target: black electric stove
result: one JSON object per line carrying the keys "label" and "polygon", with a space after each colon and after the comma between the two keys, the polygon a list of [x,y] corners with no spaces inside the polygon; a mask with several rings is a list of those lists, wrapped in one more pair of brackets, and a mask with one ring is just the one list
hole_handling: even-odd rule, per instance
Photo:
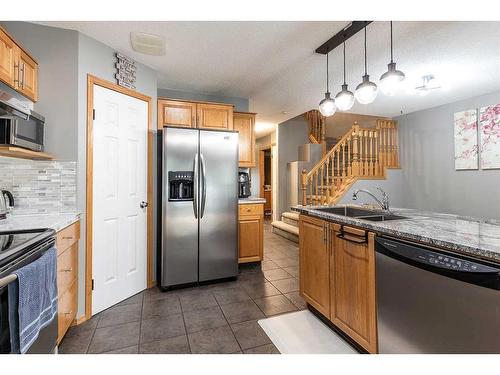
{"label": "black electric stove", "polygon": [[[16,270],[39,258],[42,254],[53,246],[55,242],[55,230],[46,229],[40,229],[13,231],[0,231],[0,353],[10,353],[10,342],[8,308],[8,290],[7,285],[12,281],[7,277]],[[53,319],[53,321],[41,330],[39,335],[28,351],[28,353],[49,353],[53,352],[56,344],[57,334],[57,319]]]}
{"label": "black electric stove", "polygon": [[0,231],[0,274],[3,270],[3,268],[8,267],[11,262],[14,262],[24,255],[28,253],[40,244],[45,242],[52,237],[54,237],[55,231],[51,229],[43,228],[41,229],[6,231]]}

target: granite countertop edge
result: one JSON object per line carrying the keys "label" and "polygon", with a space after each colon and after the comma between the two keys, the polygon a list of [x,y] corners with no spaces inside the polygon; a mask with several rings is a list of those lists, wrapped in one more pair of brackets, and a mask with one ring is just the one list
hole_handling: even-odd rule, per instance
{"label": "granite countertop edge", "polygon": [[40,214],[14,215],[10,213],[6,219],[0,221],[0,231],[25,230],[45,228],[49,228],[55,230],[56,232],[74,223],[80,219],[80,212],[74,212],[72,213]]}
{"label": "granite countertop edge", "polygon": [[[379,234],[394,236],[402,239],[414,241],[423,244],[433,246],[455,253],[466,255],[485,260],[500,263],[500,226],[498,220],[482,219],[446,214],[441,214],[410,209],[391,209],[391,212],[410,217],[410,220],[383,222],[373,222],[319,211],[316,206],[295,206],[291,210],[314,217],[336,223],[349,225],[372,231]],[[427,235],[421,233],[417,233],[418,229],[422,227],[422,222],[431,225],[437,220],[444,222],[451,220],[459,220],[472,225],[485,225],[498,226],[498,236],[492,237],[495,242],[491,250],[492,245],[485,246],[481,246],[481,238],[479,235],[472,239],[476,243],[466,244],[453,239],[457,238],[452,236],[446,239],[436,238],[431,234]],[[394,228],[398,223],[403,223],[407,230],[399,230]],[[414,223],[414,233],[411,232],[411,228]],[[383,226],[388,224],[393,227],[390,228]]]}
{"label": "granite countertop edge", "polygon": [[264,198],[251,197],[249,198],[239,198],[238,203],[239,204],[261,204],[266,203],[266,199]]}

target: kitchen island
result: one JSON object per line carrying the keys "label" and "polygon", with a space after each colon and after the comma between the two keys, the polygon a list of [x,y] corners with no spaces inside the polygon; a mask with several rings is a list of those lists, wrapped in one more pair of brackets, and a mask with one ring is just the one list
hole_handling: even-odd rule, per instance
{"label": "kitchen island", "polygon": [[[405,219],[388,221],[374,222],[358,218],[328,213],[320,210],[326,206],[298,206],[291,209],[302,214],[340,224],[347,225],[363,229],[379,234],[388,235],[437,247],[450,251],[500,263],[500,220],[485,219],[448,214],[438,213],[402,208],[391,208],[390,213],[406,217]],[[360,206],[346,205],[344,206],[360,208]]]}
{"label": "kitchen island", "polygon": [[[499,221],[420,211],[411,209],[391,209],[390,213],[379,210],[371,210],[361,206],[341,205],[332,207],[322,206],[298,206],[291,209],[300,213],[299,227],[300,293],[310,308],[333,328],[353,342],[360,350],[372,353],[402,352],[407,353],[489,352],[487,348],[455,336],[457,323],[468,334],[481,332],[486,343],[489,336],[485,326],[498,324],[495,313],[498,303],[498,273],[495,269],[500,261],[500,225]],[[438,327],[428,326],[427,313],[415,314],[416,311],[431,311],[442,323]],[[489,285],[482,283],[487,275],[489,271]],[[463,300],[476,301],[470,304],[462,304]],[[438,347],[438,342],[448,342],[445,346]],[[482,306],[482,311],[477,311],[473,306]],[[482,319],[469,319],[477,315]]]}

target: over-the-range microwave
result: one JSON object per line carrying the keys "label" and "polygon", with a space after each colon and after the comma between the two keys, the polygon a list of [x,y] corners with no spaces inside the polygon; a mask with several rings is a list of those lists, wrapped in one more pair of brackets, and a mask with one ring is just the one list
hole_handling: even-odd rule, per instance
{"label": "over-the-range microwave", "polygon": [[0,145],[17,146],[37,151],[44,151],[44,127],[45,121],[44,117],[31,110],[27,114],[0,100]]}

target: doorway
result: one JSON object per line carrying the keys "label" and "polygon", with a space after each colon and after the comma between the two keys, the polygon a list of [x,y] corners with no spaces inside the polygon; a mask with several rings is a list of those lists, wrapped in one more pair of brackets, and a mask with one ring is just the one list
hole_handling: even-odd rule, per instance
{"label": "doorway", "polygon": [[272,152],[271,147],[267,148],[259,150],[259,176],[260,186],[259,197],[266,199],[266,203],[264,205],[264,214],[266,220],[271,220],[272,216],[272,185],[273,187],[272,180]]}
{"label": "doorway", "polygon": [[85,314],[87,319],[99,312],[145,289],[152,284],[152,143],[151,98],[89,75],[88,82],[87,161],[87,190],[86,277],[86,299]]}

